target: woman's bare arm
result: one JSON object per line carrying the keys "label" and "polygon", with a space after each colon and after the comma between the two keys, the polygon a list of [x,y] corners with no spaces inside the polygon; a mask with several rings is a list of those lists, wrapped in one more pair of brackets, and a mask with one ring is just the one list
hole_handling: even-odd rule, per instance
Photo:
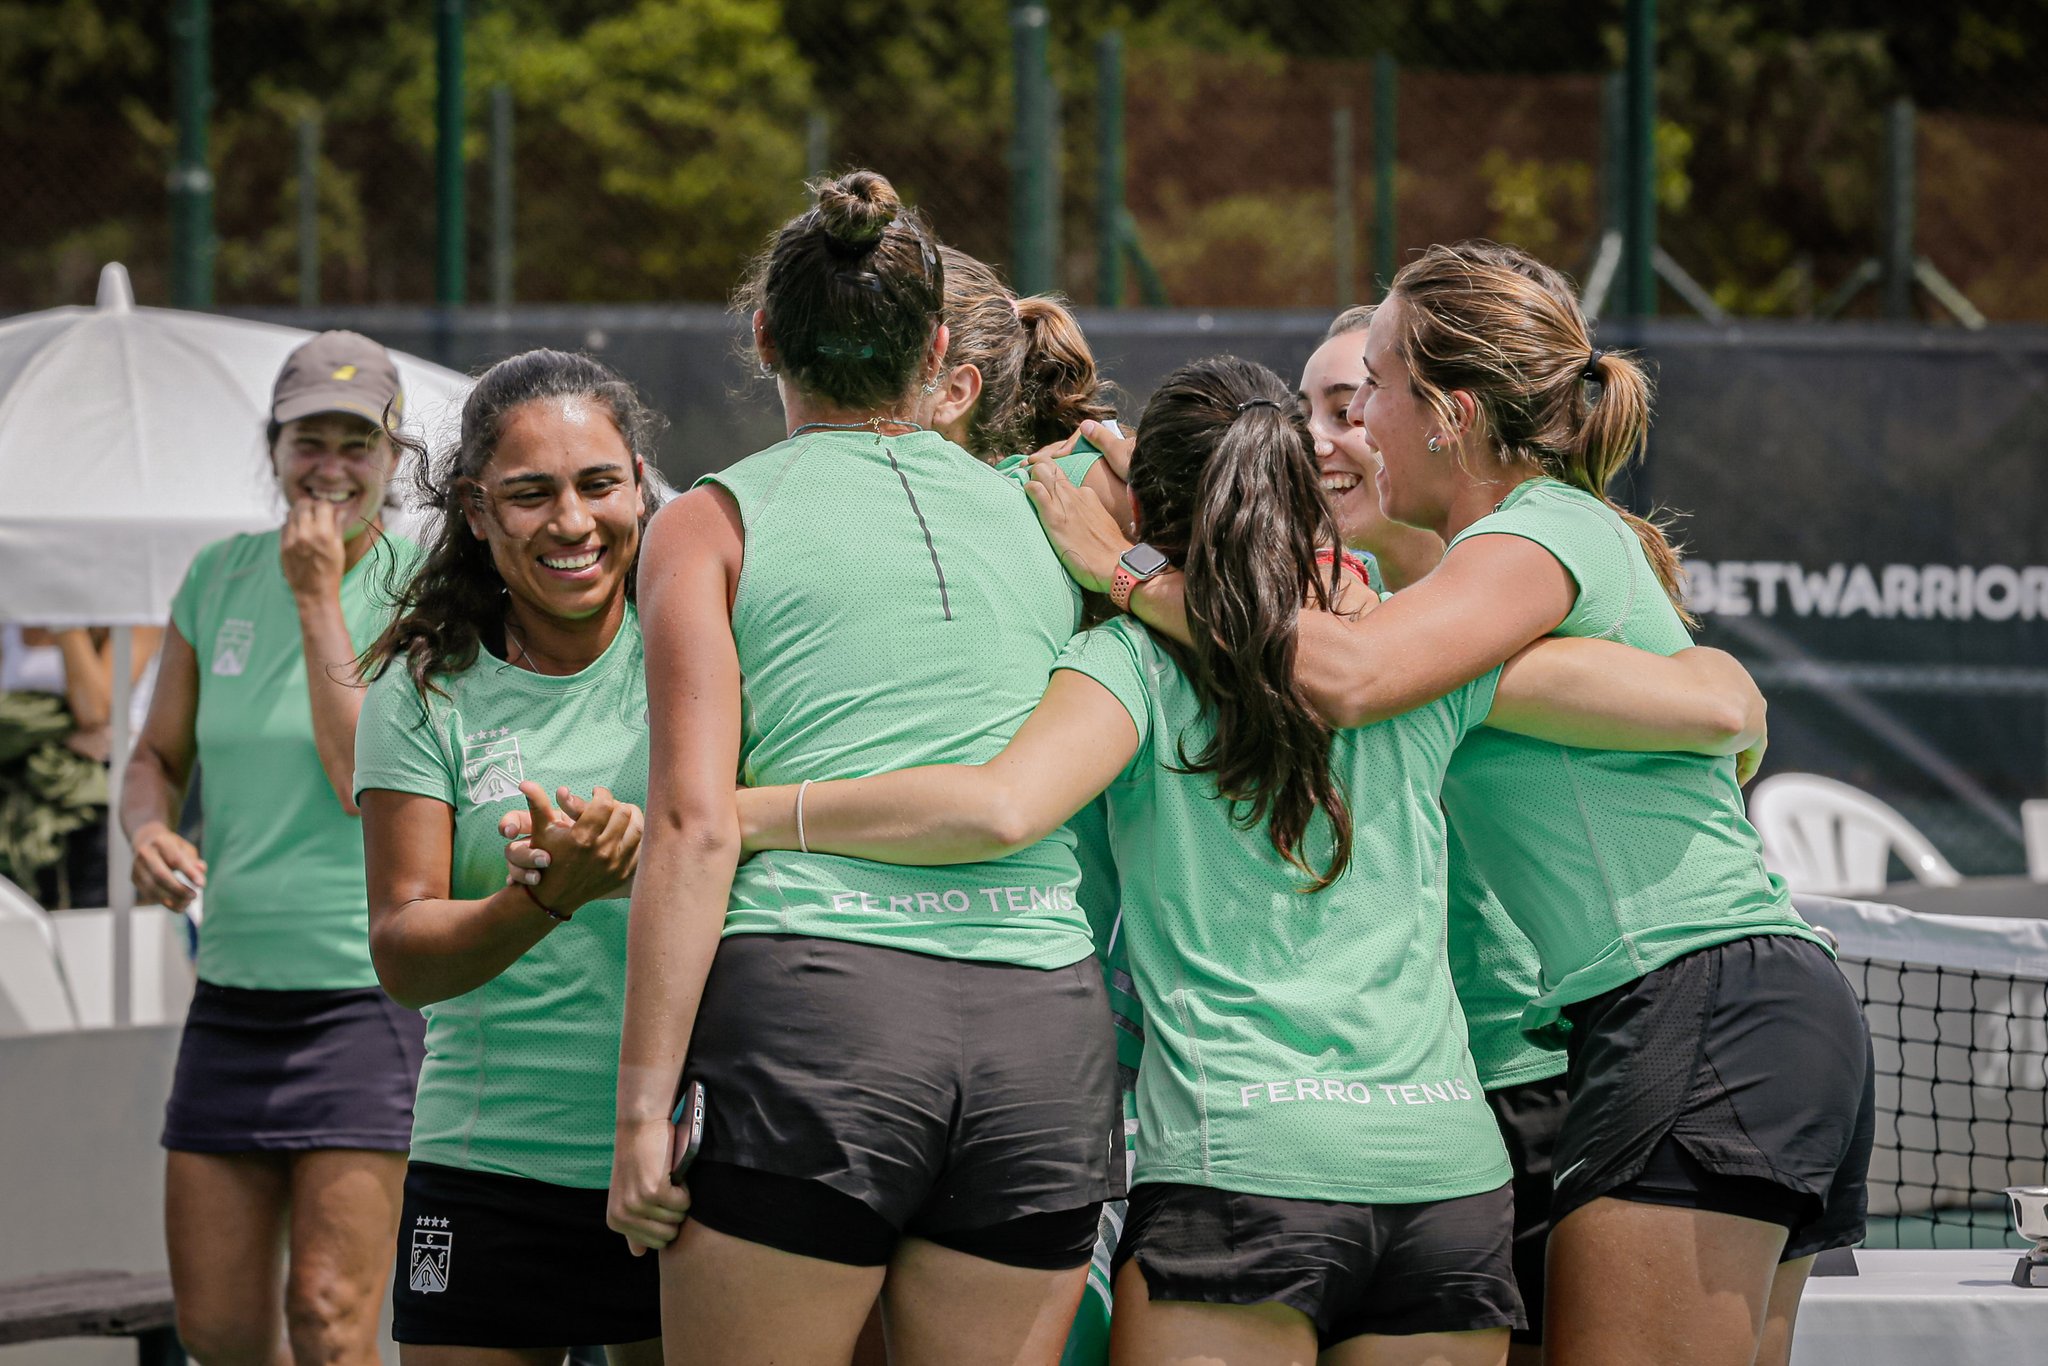
{"label": "woman's bare arm", "polygon": [[735,503],[719,489],[703,488],[679,497],[653,519],[646,534],[639,569],[639,607],[646,645],[650,738],[647,832],[632,899],[625,1018],[620,1061],[614,1167],[607,1219],[640,1252],[674,1240],[688,1197],[668,1180],[669,1115],[701,995],[721,933],[741,843],[733,795],[741,732],[740,670],[729,612],[743,557],[744,531]]}
{"label": "woman's bare arm", "polygon": [[445,802],[420,795],[380,789],[365,790],[362,804],[369,899],[369,943],[380,983],[394,1000],[413,1008],[462,995],[494,979],[561,924],[541,907],[569,916],[590,901],[614,895],[632,872],[642,834],[639,809],[599,788],[587,803],[578,803],[573,824],[557,823],[550,800],[536,782],[521,783],[534,827],[544,832],[537,843],[551,852],[548,868],[531,891],[511,884],[482,899],[451,899],[449,882],[455,814]]}
{"label": "woman's bare arm", "polygon": [[1766,702],[1743,666],[1726,652],[1702,647],[1688,648],[1668,657],[1609,641],[1548,637],[1525,648],[1505,665],[1487,725],[1567,745],[1629,751],[1686,751],[1719,756],[1737,754],[1764,738]]}
{"label": "woman's bare arm", "polygon": [[[331,505],[307,498],[293,504],[280,538],[281,568],[291,589],[299,618],[313,733],[322,768],[345,813],[358,816],[353,784],[356,727],[364,694],[356,664],[357,650],[350,636],[340,599],[346,552],[342,529],[344,516]],[[382,535],[374,527],[362,535]]]}
{"label": "woman's bare arm", "polygon": [[196,722],[199,699],[199,676],[194,650],[174,625],[164,636],[157,682],[148,713],[131,755],[127,757],[119,818],[135,852],[131,874],[139,899],[183,910],[206,880],[206,864],[195,847],[176,833],[175,827],[196,758]]}
{"label": "woman's bare arm", "polygon": [[[1129,714],[1106,687],[1072,670],[1057,670],[1043,698],[1002,752],[983,765],[930,765],[856,779],[812,783],[804,793],[804,840],[811,850],[906,865],[940,865],[998,859],[1046,838],[1115,779],[1138,749],[1138,734]],[[746,850],[800,848],[795,817],[795,785],[743,790],[739,795],[742,836]]]}
{"label": "woman's bare arm", "polygon": [[[1333,727],[1350,728],[1411,710],[1481,676],[1560,625],[1576,601],[1577,587],[1554,555],[1520,536],[1486,535],[1462,542],[1429,575],[1362,617],[1305,612],[1301,622],[1295,673],[1314,706]],[[1128,542],[1097,500],[1074,491],[1051,463],[1034,457],[1030,493],[1045,529],[1070,574],[1085,588],[1103,592]],[[1185,644],[1190,639],[1181,575],[1169,572],[1138,587],[1131,608],[1147,625]]]}

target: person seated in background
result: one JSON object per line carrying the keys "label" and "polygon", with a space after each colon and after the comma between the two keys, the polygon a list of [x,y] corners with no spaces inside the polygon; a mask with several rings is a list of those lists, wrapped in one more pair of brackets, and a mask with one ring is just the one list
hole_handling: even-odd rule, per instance
{"label": "person seated in background", "polygon": [[[56,630],[0,625],[0,872],[52,909],[106,905],[106,783],[104,769],[112,748],[113,634],[105,628],[70,627]],[[131,700],[132,734],[146,708],[160,628],[138,628],[135,634]]]}

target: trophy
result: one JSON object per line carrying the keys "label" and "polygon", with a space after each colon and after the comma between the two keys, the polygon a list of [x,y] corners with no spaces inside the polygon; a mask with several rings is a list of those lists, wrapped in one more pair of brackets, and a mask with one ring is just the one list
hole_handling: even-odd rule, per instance
{"label": "trophy", "polygon": [[2011,1187],[2006,1189],[2014,1225],[2020,1236],[2035,1240],[2035,1246],[2020,1258],[2012,1278],[2015,1285],[2025,1287],[2048,1288],[2048,1185]]}

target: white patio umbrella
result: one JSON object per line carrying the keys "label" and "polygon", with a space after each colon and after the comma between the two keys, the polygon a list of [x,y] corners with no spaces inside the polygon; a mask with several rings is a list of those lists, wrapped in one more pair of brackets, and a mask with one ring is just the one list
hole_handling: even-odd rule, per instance
{"label": "white patio umbrella", "polygon": [[[285,512],[262,444],[271,386],[288,353],[312,334],[298,329],[189,311],[136,307],[125,267],[113,262],[101,271],[96,308],[64,307],[0,321],[0,623],[115,626],[112,794],[117,810],[123,762],[128,751],[129,628],[166,622],[172,596],[197,550],[227,535],[279,525]],[[436,437],[456,429],[469,378],[402,353],[393,353],[406,394],[406,428]],[[125,841],[115,820],[110,828],[110,893],[117,913],[132,908]],[[128,1002],[127,915],[115,915],[116,1023],[126,1023]]]}

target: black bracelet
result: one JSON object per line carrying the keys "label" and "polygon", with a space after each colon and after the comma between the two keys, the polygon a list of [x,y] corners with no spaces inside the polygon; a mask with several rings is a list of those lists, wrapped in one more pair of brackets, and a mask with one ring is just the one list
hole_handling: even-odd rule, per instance
{"label": "black bracelet", "polygon": [[570,923],[574,912],[563,913],[547,906],[532,888],[523,882],[514,882],[515,886],[525,893],[535,906],[552,919],[561,923]]}

